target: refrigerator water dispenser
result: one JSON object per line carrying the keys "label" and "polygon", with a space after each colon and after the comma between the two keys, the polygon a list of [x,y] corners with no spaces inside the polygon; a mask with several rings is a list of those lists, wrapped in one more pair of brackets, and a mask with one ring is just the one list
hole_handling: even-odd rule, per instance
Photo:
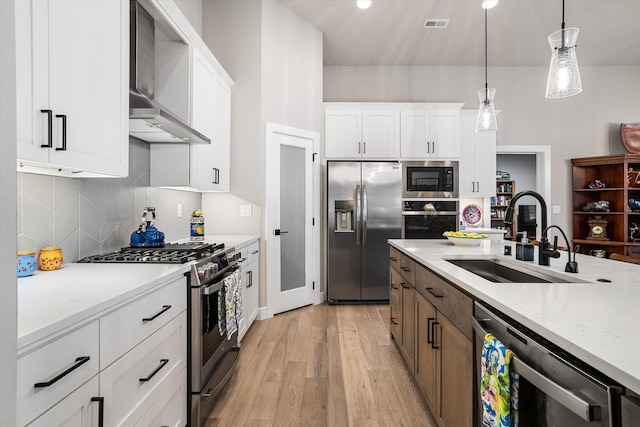
{"label": "refrigerator water dispenser", "polygon": [[335,232],[354,232],[353,223],[354,225],[353,217],[355,209],[355,200],[336,200],[334,209],[335,213]]}

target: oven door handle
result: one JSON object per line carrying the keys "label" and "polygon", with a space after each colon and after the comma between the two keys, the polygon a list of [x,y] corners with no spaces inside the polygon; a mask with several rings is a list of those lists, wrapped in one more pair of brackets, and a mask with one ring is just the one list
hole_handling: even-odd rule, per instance
{"label": "oven door handle", "polygon": [[[600,405],[590,403],[540,373],[535,369],[524,362],[514,354],[511,360],[511,365],[519,375],[525,379],[544,393],[584,420],[589,422],[599,420],[601,411]],[[484,337],[488,332],[478,323],[488,319],[479,319],[473,316],[471,318],[472,326],[478,335]]]}
{"label": "oven door handle", "polygon": [[207,286],[203,286],[201,293],[202,295],[207,296],[212,294],[222,289],[224,280],[229,274],[226,273],[231,273],[239,269],[239,266],[233,265],[225,268],[216,274],[221,279],[213,284]]}
{"label": "oven door handle", "polygon": [[460,213],[457,211],[402,211],[402,215],[405,216],[436,216],[453,215],[457,215]]}

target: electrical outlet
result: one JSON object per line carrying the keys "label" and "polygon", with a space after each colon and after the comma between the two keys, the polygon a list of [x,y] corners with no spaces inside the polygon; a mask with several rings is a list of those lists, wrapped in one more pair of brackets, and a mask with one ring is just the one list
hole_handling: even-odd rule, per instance
{"label": "electrical outlet", "polygon": [[560,214],[562,213],[561,206],[559,205],[555,205],[553,206],[552,207],[552,214]]}
{"label": "electrical outlet", "polygon": [[250,205],[240,205],[240,216],[251,216],[252,214],[252,206]]}
{"label": "electrical outlet", "polygon": [[177,204],[177,217],[180,218],[182,217],[182,204],[178,203],[180,204]]}

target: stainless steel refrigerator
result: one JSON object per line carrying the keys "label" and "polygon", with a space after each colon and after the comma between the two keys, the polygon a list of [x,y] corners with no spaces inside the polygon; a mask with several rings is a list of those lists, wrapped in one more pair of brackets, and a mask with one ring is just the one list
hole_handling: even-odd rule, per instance
{"label": "stainless steel refrigerator", "polygon": [[389,162],[352,162],[331,161],[327,163],[327,243],[328,247],[327,266],[328,273],[327,296],[329,303],[385,301],[389,299],[389,250],[387,240],[393,238],[401,238],[401,186],[402,176],[400,164]]}

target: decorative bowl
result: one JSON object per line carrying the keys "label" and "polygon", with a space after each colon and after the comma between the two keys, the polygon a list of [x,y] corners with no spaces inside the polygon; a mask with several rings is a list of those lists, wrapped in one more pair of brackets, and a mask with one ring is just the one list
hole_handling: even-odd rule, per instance
{"label": "decorative bowl", "polygon": [[481,233],[461,232],[446,232],[442,235],[448,238],[447,239],[455,245],[464,246],[479,246],[482,241],[488,239],[488,234]]}
{"label": "decorative bowl", "polygon": [[482,209],[478,205],[474,204],[469,204],[463,209],[462,214],[463,221],[470,226],[475,226],[481,223],[483,215]]}

